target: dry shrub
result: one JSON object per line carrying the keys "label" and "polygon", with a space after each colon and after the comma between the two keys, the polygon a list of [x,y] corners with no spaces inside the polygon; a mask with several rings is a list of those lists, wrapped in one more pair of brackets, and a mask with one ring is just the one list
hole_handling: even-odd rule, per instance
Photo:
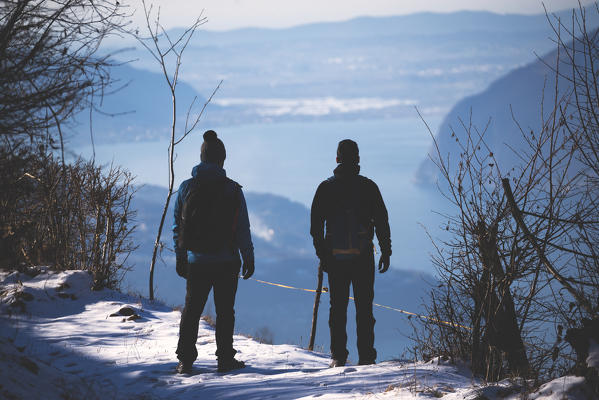
{"label": "dry shrub", "polygon": [[2,251],[1,267],[12,268],[24,265],[39,265],[46,264],[57,270],[80,269],[90,271],[94,279],[93,287],[97,289],[105,287],[116,288],[126,270],[125,263],[128,255],[135,247],[130,238],[135,227],[133,223],[134,212],[129,208],[133,193],[131,174],[118,167],[99,167],[93,162],[79,159],[71,164],[63,165],[42,145],[35,146],[9,144],[6,140],[0,148],[0,167],[3,173],[0,177],[0,203],[2,210],[0,217],[0,247]]}

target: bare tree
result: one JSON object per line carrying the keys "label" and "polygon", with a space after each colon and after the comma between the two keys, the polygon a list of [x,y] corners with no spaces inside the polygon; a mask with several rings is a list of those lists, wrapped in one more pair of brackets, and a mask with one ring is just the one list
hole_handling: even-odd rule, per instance
{"label": "bare tree", "polygon": [[93,106],[94,98],[101,98],[104,89],[110,82],[109,70],[112,64],[109,55],[99,53],[99,46],[108,35],[122,31],[127,24],[126,7],[121,6],[118,1],[94,0],[9,0],[0,2],[0,135],[16,140],[27,137],[33,140],[46,140],[53,146],[59,141],[64,156],[64,145],[61,124],[82,109]]}
{"label": "bare tree", "polygon": [[437,245],[437,253],[433,258],[442,285],[433,290],[428,311],[436,320],[450,322],[446,324],[427,323],[428,332],[421,333],[427,340],[420,342],[418,350],[421,356],[429,357],[436,353],[456,358],[471,360],[473,371],[491,380],[497,379],[505,375],[504,360],[508,363],[510,372],[528,376],[531,361],[524,350],[524,336],[522,329],[527,319],[522,320],[520,311],[526,301],[522,291],[531,278],[533,262],[530,250],[519,246],[519,233],[510,222],[509,215],[501,190],[501,175],[492,151],[485,144],[485,130],[480,130],[464,121],[461,128],[465,131],[465,140],[457,140],[461,153],[455,167],[441,156],[441,150],[437,147],[437,156],[434,160],[441,172],[444,182],[444,195],[457,211],[455,215],[445,215],[448,221],[444,228],[450,233],[451,238]]}
{"label": "bare tree", "polygon": [[168,168],[169,174],[168,191],[160,221],[151,259],[149,281],[149,298],[154,300],[154,271],[158,252],[164,248],[161,236],[170,201],[174,193],[174,186],[175,174],[174,170],[175,152],[175,146],[179,144],[191,133],[196,129],[205,109],[220,86],[220,83],[198,112],[194,113],[196,107],[197,97],[188,105],[184,127],[181,131],[178,124],[177,88],[183,54],[193,36],[199,27],[207,20],[202,14],[181,34],[175,38],[171,38],[168,32],[160,21],[160,8],[154,17],[152,5],[148,5],[142,0],[147,32],[144,36],[136,32],[135,37],[150,54],[159,65],[168,88],[172,103],[172,119],[170,133],[170,140],[168,148]]}
{"label": "bare tree", "polygon": [[[577,326],[586,319],[597,318],[599,302],[599,212],[599,156],[599,130],[598,33],[587,26],[586,9],[581,6],[567,23],[548,17],[556,33],[557,55],[555,65],[548,65],[555,76],[551,104],[543,104],[542,122],[536,130],[524,131],[515,120],[514,129],[521,131],[521,146],[512,145],[520,164],[509,168],[499,165],[493,154],[499,150],[488,147],[485,137],[486,128],[480,129],[462,120],[461,133],[453,132],[460,154],[455,163],[445,157],[437,145],[434,161],[441,172],[443,193],[455,208],[456,213],[448,215],[446,228],[452,238],[437,244],[437,253],[434,259],[442,285],[432,290],[429,312],[440,320],[450,321],[453,325],[427,325],[420,334],[419,350],[422,356],[437,353],[471,360],[474,372],[490,379],[499,379],[507,374],[530,375],[545,378],[563,372],[571,366],[572,358],[563,339],[566,330]],[[546,334],[549,327],[555,334]]]}
{"label": "bare tree", "polygon": [[[559,290],[554,291],[549,308],[559,328],[573,329],[589,320],[599,321],[599,208],[599,31],[588,26],[587,12],[599,13],[599,5],[595,5],[586,9],[581,6],[573,12],[570,20],[548,19],[555,33],[558,55],[555,65],[550,66],[555,74],[556,79],[566,83],[569,89],[561,93],[555,92],[556,101],[549,117],[544,122],[535,140],[528,138],[528,154],[534,155],[525,170],[535,177],[534,184],[530,185],[536,201],[532,203],[523,202],[519,195],[523,188],[521,182],[514,182],[514,197],[509,180],[503,180],[504,187],[514,219],[525,234],[525,239],[533,246],[546,273]],[[555,346],[555,355],[564,347]]]}
{"label": "bare tree", "polygon": [[[2,211],[0,218],[0,245],[3,255],[2,265],[11,268],[23,264],[47,263],[57,269],[81,268],[93,273],[95,287],[116,287],[121,279],[127,255],[135,247],[130,240],[133,212],[129,208],[132,195],[131,175],[117,167],[104,168],[79,160],[69,165],[65,163],[62,125],[68,122],[77,112],[94,105],[110,82],[111,55],[101,53],[100,45],[110,34],[121,34],[127,25],[127,8],[114,1],[104,0],[9,0],[0,2],[0,162],[3,171],[0,192]],[[62,154],[61,163],[56,162],[55,151],[59,142]]]}

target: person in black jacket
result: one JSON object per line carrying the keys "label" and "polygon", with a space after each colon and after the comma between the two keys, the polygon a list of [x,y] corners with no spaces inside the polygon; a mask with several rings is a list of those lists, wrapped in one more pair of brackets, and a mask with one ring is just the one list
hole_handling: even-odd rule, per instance
{"label": "person in black jacket", "polygon": [[390,265],[391,246],[390,231],[387,211],[379,189],[373,181],[359,174],[359,150],[356,142],[348,139],[339,142],[336,161],[340,164],[334,169],[334,175],[319,185],[314,197],[311,209],[311,234],[316,252],[323,269],[328,275],[330,299],[329,323],[331,340],[331,367],[344,366],[348,356],[346,327],[349,287],[353,285],[353,294],[355,299],[357,332],[357,343],[360,365],[374,364],[377,356],[374,346],[374,327],[375,321],[372,310],[374,294],[374,247],[372,242],[375,230],[381,251],[378,267],[380,273],[386,272]]}
{"label": "person in black jacket", "polygon": [[[199,323],[209,292],[213,290],[216,313],[216,341],[219,372],[225,372],[245,367],[244,363],[234,358],[236,351],[233,347],[234,317],[234,306],[241,263],[240,252],[243,259],[243,278],[248,279],[254,273],[254,255],[246,203],[240,185],[227,177],[223,167],[226,156],[225,146],[213,130],[204,132],[204,142],[201,148],[201,163],[193,168],[192,178],[186,180],[180,185],[174,208],[173,238],[176,257],[176,272],[187,280],[185,303],[181,318],[178,345],[176,351],[179,363],[176,369],[178,373],[190,373],[194,362],[198,354],[196,347]],[[202,220],[185,221],[186,209],[194,206],[205,210],[198,210],[194,215],[201,215]]]}

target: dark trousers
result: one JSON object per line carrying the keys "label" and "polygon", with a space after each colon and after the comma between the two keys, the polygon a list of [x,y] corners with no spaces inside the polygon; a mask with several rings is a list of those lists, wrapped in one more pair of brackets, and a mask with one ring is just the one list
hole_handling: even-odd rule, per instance
{"label": "dark trousers", "polygon": [[372,312],[374,293],[374,256],[370,254],[356,260],[348,261],[330,261],[328,267],[328,277],[330,296],[330,306],[329,323],[331,339],[331,357],[338,360],[346,360],[348,355],[346,326],[347,318],[347,310],[350,284],[352,286],[356,312],[357,338],[357,345],[360,363],[370,363],[375,361],[377,353],[374,347],[374,328],[375,320]]}
{"label": "dark trousers", "polygon": [[225,360],[234,356],[236,352],[233,347],[234,318],[234,305],[238,282],[239,262],[234,263],[223,263],[211,265],[189,265],[190,275],[187,281],[185,303],[180,322],[179,339],[176,353],[180,361],[193,362],[198,356],[196,345],[198,334],[199,322],[210,291],[212,288],[216,312],[216,333],[217,357]]}

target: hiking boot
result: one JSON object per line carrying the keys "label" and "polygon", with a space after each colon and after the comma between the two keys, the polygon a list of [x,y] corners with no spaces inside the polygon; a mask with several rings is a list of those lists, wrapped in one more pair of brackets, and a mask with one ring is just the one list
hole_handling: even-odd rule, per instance
{"label": "hiking boot", "polygon": [[218,362],[218,366],[217,370],[219,373],[223,373],[239,369],[241,369],[245,367],[245,363],[242,361],[236,360],[235,358],[231,358],[229,359],[223,360],[219,359]]}
{"label": "hiking boot", "polygon": [[176,372],[179,374],[189,374],[192,372],[192,368],[193,364],[194,363],[190,362],[179,361],[179,362],[176,368]]}
{"label": "hiking boot", "polygon": [[346,360],[341,360],[335,359],[333,358],[330,363],[328,368],[332,368],[345,366],[346,362]]}

